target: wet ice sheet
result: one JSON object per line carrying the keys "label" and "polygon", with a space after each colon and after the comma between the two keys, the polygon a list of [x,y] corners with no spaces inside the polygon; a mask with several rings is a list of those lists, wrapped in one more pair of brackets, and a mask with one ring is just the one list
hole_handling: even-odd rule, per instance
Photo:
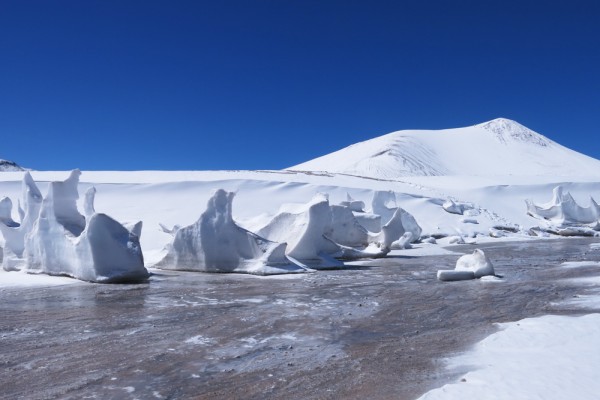
{"label": "wet ice sheet", "polygon": [[559,305],[565,305],[581,309],[585,309],[596,310],[600,307],[600,289],[595,289],[592,294],[584,294],[575,296],[569,300],[563,302]]}
{"label": "wet ice sheet", "polygon": [[[586,253],[591,239],[489,244],[486,249],[503,279],[496,284],[479,281],[445,284],[434,279],[437,268],[454,265],[459,254],[418,257],[403,256],[378,259],[361,266],[283,278],[268,278],[234,274],[156,273],[146,285],[102,285],[82,283],[78,285],[0,290],[0,364],[6,367],[0,377],[4,397],[36,399],[53,398],[217,398],[294,399],[329,398],[414,399],[430,388],[458,380],[464,370],[449,372],[436,361],[465,349],[496,330],[490,323],[519,320],[547,313],[550,305],[589,291],[593,286],[574,286],[569,279],[597,274],[592,268],[560,268],[565,259],[600,261],[600,252]],[[472,246],[455,246],[453,251],[472,252]],[[563,313],[571,312],[575,307],[560,306]]]}
{"label": "wet ice sheet", "polygon": [[564,262],[564,263],[560,265],[565,268],[569,268],[588,267],[600,267],[600,264],[599,262],[585,261],[577,261],[575,262]]}

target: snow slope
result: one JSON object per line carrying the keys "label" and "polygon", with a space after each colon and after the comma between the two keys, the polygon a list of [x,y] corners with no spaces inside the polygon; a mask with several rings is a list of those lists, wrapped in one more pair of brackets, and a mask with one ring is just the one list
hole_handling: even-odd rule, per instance
{"label": "snow slope", "polygon": [[349,146],[333,153],[290,167],[289,170],[306,171],[326,171],[382,179],[396,179],[408,176],[436,176],[459,175],[496,176],[506,175],[535,176],[539,175],[552,176],[567,176],[585,173],[600,175],[600,161],[594,159],[569,149],[537,133],[514,121],[503,118],[499,118],[485,123],[463,128],[440,130],[407,130],[395,132]]}

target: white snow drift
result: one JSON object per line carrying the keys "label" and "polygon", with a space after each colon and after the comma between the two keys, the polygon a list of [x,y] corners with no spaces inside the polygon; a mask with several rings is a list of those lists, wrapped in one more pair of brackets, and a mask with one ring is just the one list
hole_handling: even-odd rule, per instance
{"label": "white snow drift", "polygon": [[491,262],[482,250],[477,249],[471,254],[463,255],[458,259],[454,270],[439,270],[437,274],[438,279],[442,281],[451,281],[466,280],[478,278],[485,276],[491,276],[495,275],[494,269]]}
{"label": "white snow drift", "polygon": [[21,269],[29,273],[44,273],[52,275],[64,275],[87,281],[108,283],[140,281],[148,278],[148,273],[143,264],[143,258],[139,240],[142,225],[137,223],[131,231],[105,214],[95,212],[93,204],[95,189],[90,189],[86,195],[85,207],[86,217],[77,211],[78,187],[80,171],[75,169],[64,182],[50,182],[47,195],[42,199],[39,190],[27,172],[23,180],[23,193],[25,208],[21,213],[22,219],[20,226],[9,226],[0,222],[0,228],[5,238],[3,266],[7,270]]}

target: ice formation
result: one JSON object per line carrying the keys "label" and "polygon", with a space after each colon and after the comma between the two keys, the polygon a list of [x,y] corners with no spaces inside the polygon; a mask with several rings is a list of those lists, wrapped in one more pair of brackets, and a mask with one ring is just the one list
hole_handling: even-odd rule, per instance
{"label": "ice formation", "polygon": [[478,249],[471,254],[463,255],[458,259],[454,270],[439,270],[437,274],[438,279],[442,281],[453,281],[473,279],[485,276],[491,276],[495,275],[494,269],[492,263],[482,250]]}
{"label": "ice formation", "polygon": [[381,231],[382,225],[385,225],[385,223],[382,224],[382,220],[381,216],[372,213],[364,212],[352,212],[357,222],[368,231],[373,233],[377,233]]}
{"label": "ice formation", "polygon": [[75,169],[64,182],[50,182],[47,196],[43,198],[28,172],[23,181],[25,208],[21,225],[17,227],[9,227],[4,224],[0,224],[5,240],[5,254],[3,265],[6,270],[21,269],[29,273],[44,273],[52,275],[67,275],[81,280],[104,283],[141,281],[148,278],[148,273],[143,264],[143,257],[139,241],[140,225],[132,232],[116,221],[104,214],[95,212],[93,205],[95,189],[87,190],[85,202],[85,217],[77,211],[78,187],[80,171]]}
{"label": "ice formation", "polygon": [[400,238],[392,243],[390,247],[395,250],[410,249],[412,248],[411,242],[412,240],[412,233],[410,232],[405,232]]}
{"label": "ice formation", "polygon": [[163,232],[168,234],[172,236],[175,236],[176,232],[182,227],[179,225],[174,225],[173,228],[169,228],[163,224],[161,223],[159,223],[160,230]]}
{"label": "ice formation", "polygon": [[15,222],[12,218],[12,203],[11,199],[7,197],[3,197],[0,201],[0,223],[1,223],[9,227],[18,227],[19,223]]}
{"label": "ice formation", "polygon": [[[19,214],[22,222],[17,226],[13,224],[12,226],[8,225],[4,221],[0,222],[0,230],[4,236],[3,261],[3,268],[8,271],[19,270],[24,266],[25,237],[33,228],[34,224],[38,217],[42,201],[42,195],[32,178],[29,172],[25,172],[22,183],[22,199],[25,209],[19,208]],[[10,209],[7,213],[10,214]],[[10,205],[12,208],[12,201]]]}
{"label": "ice formation", "polygon": [[553,195],[551,201],[545,204],[537,205],[530,200],[526,200],[527,210],[528,215],[543,221],[541,229],[548,232],[565,236],[576,236],[583,235],[590,236],[595,235],[600,228],[600,207],[594,199],[590,196],[590,207],[580,207],[569,192],[564,192],[562,186],[558,186],[553,189]]}
{"label": "ice formation", "polygon": [[381,233],[371,237],[383,245],[383,247],[390,248],[393,242],[397,241],[407,232],[411,233],[411,242],[417,242],[420,238],[422,232],[421,228],[413,216],[405,210],[396,205],[396,198],[394,192],[390,191],[375,191],[372,202],[372,214],[380,216],[379,222],[382,224],[377,230],[373,230],[374,233],[379,232]]}
{"label": "ice formation", "polygon": [[347,200],[340,203],[340,205],[349,208],[351,211],[356,212],[364,212],[365,204],[363,201],[359,201],[354,199],[349,195],[351,194],[347,194]]}
{"label": "ice formation", "polygon": [[442,204],[442,208],[449,213],[461,215],[465,215],[472,216],[479,214],[475,212],[473,204],[469,203],[461,202],[457,202],[450,198],[449,198]]}
{"label": "ice formation", "polygon": [[[297,261],[313,268],[339,267],[344,265],[338,259],[342,260],[369,257],[382,257],[390,250],[374,245],[367,246],[369,237],[368,233],[356,220],[350,208],[343,206],[330,206],[327,196],[320,194],[314,197],[308,204],[296,205],[284,205],[277,214],[265,225],[257,231],[258,234],[271,240],[288,243],[287,255]],[[343,243],[336,242],[337,239]]]}
{"label": "ice formation", "polygon": [[548,220],[558,225],[568,225],[591,224],[598,222],[600,218],[600,207],[593,198],[590,197],[590,206],[586,208],[579,206],[569,192],[564,192],[562,186],[558,186],[553,189],[553,196],[551,201],[545,204],[537,205],[530,200],[526,200],[528,214],[536,218]]}
{"label": "ice formation", "polygon": [[369,242],[369,233],[357,220],[354,215],[350,204],[345,206],[343,202],[341,205],[330,205],[332,222],[325,232],[326,236],[335,242],[342,245],[352,247],[366,247]]}
{"label": "ice formation", "polygon": [[397,208],[396,197],[394,191],[375,191],[373,195],[372,204],[371,202],[372,213],[381,216],[382,226],[388,222],[393,216]]}
{"label": "ice formation", "polygon": [[[280,243],[268,240],[256,234],[250,232],[238,226],[232,218],[232,204],[234,193],[220,189],[215,192],[208,202],[206,210],[194,224],[180,228],[174,231],[174,239],[167,247],[167,255],[155,266],[162,269],[199,271],[206,272],[233,272],[257,274],[261,275],[304,272],[308,269],[291,262],[285,255],[286,243]],[[165,228],[168,233],[173,231]]]}

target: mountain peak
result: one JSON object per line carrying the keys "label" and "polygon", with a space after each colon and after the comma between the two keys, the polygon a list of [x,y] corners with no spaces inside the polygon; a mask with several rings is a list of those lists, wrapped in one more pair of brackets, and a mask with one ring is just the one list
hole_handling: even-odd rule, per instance
{"label": "mountain peak", "polygon": [[399,179],[406,176],[478,175],[483,176],[518,175],[559,175],[566,176],[580,174],[584,171],[600,171],[600,161],[568,149],[516,122],[505,118],[498,118],[493,120],[469,127],[440,130],[407,130],[394,132],[358,143],[298,165],[288,168],[293,170],[308,171],[323,171],[369,177],[377,179]]}
{"label": "mountain peak", "polygon": [[535,144],[543,147],[547,147],[551,144],[550,140],[515,121],[504,118],[497,118],[490,121],[479,124],[474,126],[480,127],[492,133],[498,141],[506,144],[510,141],[514,141]]}
{"label": "mountain peak", "polygon": [[0,159],[0,171],[5,171],[9,172],[16,171],[23,171],[26,170],[14,162],[2,159]]}

